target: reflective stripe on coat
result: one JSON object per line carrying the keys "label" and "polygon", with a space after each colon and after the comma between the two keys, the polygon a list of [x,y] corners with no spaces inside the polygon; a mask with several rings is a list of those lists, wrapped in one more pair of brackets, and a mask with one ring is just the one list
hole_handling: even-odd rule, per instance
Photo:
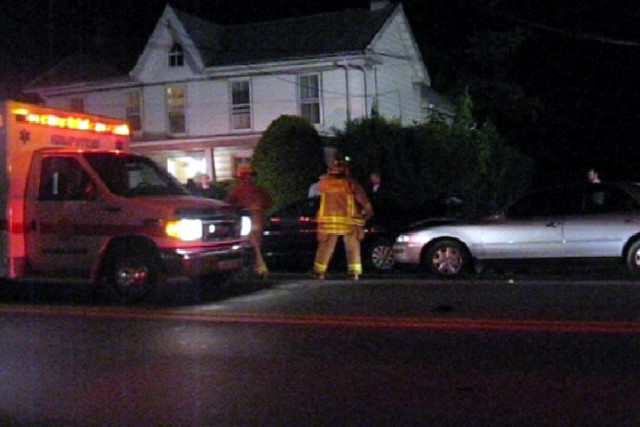
{"label": "reflective stripe on coat", "polygon": [[355,227],[363,227],[365,223],[364,211],[366,205],[370,207],[369,201],[362,187],[349,178],[328,175],[321,178],[319,185],[320,197],[320,205],[317,217],[318,225],[318,232],[321,234],[337,234],[342,235],[349,234],[355,231]]}

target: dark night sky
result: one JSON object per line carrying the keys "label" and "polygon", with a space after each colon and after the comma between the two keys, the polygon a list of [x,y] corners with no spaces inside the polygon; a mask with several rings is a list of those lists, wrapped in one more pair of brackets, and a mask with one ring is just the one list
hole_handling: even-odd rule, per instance
{"label": "dark night sky", "polygon": [[[455,92],[463,82],[473,81],[477,88],[482,88],[489,74],[507,88],[518,87],[532,112],[518,111],[524,104],[510,104],[507,94],[497,120],[507,138],[537,160],[539,172],[563,179],[577,179],[584,168],[592,165],[601,169],[603,177],[640,180],[640,157],[636,153],[640,131],[640,91],[637,81],[640,72],[640,2],[628,0],[404,0],[404,6],[432,77],[435,89],[445,93]],[[14,95],[15,90],[64,56],[79,51],[140,52],[167,2],[158,0],[0,0],[0,96]],[[197,14],[219,24],[227,24],[305,15],[354,7],[368,7],[369,0],[174,0],[170,3],[179,9]],[[522,29],[528,38],[516,55],[501,63],[487,60],[481,55],[474,57],[469,43],[479,33],[507,31],[516,28]],[[499,58],[502,51],[494,50],[490,53]],[[500,105],[500,95],[492,101]]]}
{"label": "dark night sky", "polygon": [[[168,0],[0,0],[0,61],[0,76],[27,80],[51,64],[72,53],[80,51],[95,52],[105,48],[112,51],[114,45],[123,50],[141,50],[151,33]],[[347,8],[368,7],[369,0],[259,0],[171,0],[170,4],[178,9],[198,15],[220,24],[229,24],[299,16],[328,11],[342,10]],[[4,83],[12,88],[16,85]]]}

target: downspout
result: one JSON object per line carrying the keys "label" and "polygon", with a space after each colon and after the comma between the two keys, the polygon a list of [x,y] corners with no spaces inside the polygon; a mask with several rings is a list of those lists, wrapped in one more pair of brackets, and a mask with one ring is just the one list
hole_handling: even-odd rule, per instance
{"label": "downspout", "polygon": [[378,76],[377,67],[373,66],[374,78],[374,100],[373,98],[374,105],[379,116],[380,110],[379,97],[379,93]]}
{"label": "downspout", "polygon": [[363,90],[364,98],[364,110],[365,112],[364,117],[367,118],[369,117],[368,102],[368,92],[367,75],[365,67],[361,65],[351,65],[351,68],[352,67],[359,70],[363,73],[363,77],[364,91]]}
{"label": "downspout", "polygon": [[349,67],[346,61],[342,64],[338,61],[334,61],[334,66],[342,68],[345,70],[345,82],[346,104],[346,121],[349,122],[351,121],[350,97],[349,84],[349,70],[348,72]]}
{"label": "downspout", "polygon": [[402,123],[403,115],[403,109],[402,96],[400,88],[398,88],[397,90],[396,88],[398,99],[398,109],[399,119],[400,123]]}

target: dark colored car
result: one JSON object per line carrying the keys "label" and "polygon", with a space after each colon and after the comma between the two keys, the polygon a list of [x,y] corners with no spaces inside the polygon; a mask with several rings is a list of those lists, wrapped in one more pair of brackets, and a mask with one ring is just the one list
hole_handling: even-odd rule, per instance
{"label": "dark colored car", "polygon": [[[364,270],[371,272],[387,272],[393,270],[396,265],[393,253],[393,243],[400,232],[406,229],[408,225],[420,220],[425,220],[435,223],[450,221],[460,215],[461,200],[453,198],[445,200],[430,201],[422,205],[400,208],[388,203],[374,202],[374,217],[367,222],[365,237],[361,244],[361,256]],[[317,227],[316,216],[319,205],[319,197],[300,200],[277,210],[269,216],[263,235],[263,255],[270,267],[283,267],[309,271],[312,267],[317,245]],[[344,245],[340,242],[336,247],[330,268],[346,268]]]}
{"label": "dark colored car", "polygon": [[[284,267],[308,270],[312,268],[317,245],[317,225],[316,216],[319,205],[319,197],[314,197],[293,203],[277,210],[270,215],[264,229],[262,251],[266,261],[270,267]],[[375,216],[366,225],[366,232],[365,237],[361,244],[361,255],[364,271],[391,271],[395,265],[392,247],[396,235],[385,227],[379,216]],[[336,248],[330,268],[346,265],[345,261],[344,244],[339,242]]]}

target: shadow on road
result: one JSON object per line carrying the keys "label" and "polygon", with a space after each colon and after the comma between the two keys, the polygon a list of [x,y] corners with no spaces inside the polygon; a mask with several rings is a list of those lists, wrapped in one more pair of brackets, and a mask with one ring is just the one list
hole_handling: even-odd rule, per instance
{"label": "shadow on road", "polygon": [[[172,307],[185,306],[209,302],[213,302],[251,293],[270,287],[274,282],[268,279],[264,280],[243,274],[232,279],[222,280],[212,278],[195,283],[166,285],[158,292],[141,302],[134,305],[141,307]],[[86,285],[58,283],[47,283],[17,282],[6,280],[0,280],[0,304],[57,305],[74,305],[107,306],[115,304],[104,299],[97,288]]]}
{"label": "shadow on road", "polygon": [[[167,285],[150,298],[134,305],[140,307],[154,308],[161,307],[177,307],[216,302],[235,297],[253,293],[276,286],[284,280],[302,280],[307,279],[306,273],[281,271],[276,271],[267,279],[263,280],[246,271],[230,279],[214,278],[205,279],[196,283]],[[492,265],[478,272],[466,274],[462,279],[467,280],[523,281],[534,282],[539,281],[600,282],[604,285],[613,281],[640,282],[640,276],[631,273],[622,265],[601,264],[591,265],[552,264],[542,266],[522,264],[508,265]],[[109,306],[114,304],[101,297],[101,292],[86,285],[55,283],[14,282],[0,279],[0,304]],[[378,273],[364,273],[363,279],[385,280],[424,279],[437,280],[434,276],[419,268],[398,268],[394,272]],[[344,272],[332,271],[328,279],[348,279]],[[443,282],[456,282],[451,279],[443,279]]]}

